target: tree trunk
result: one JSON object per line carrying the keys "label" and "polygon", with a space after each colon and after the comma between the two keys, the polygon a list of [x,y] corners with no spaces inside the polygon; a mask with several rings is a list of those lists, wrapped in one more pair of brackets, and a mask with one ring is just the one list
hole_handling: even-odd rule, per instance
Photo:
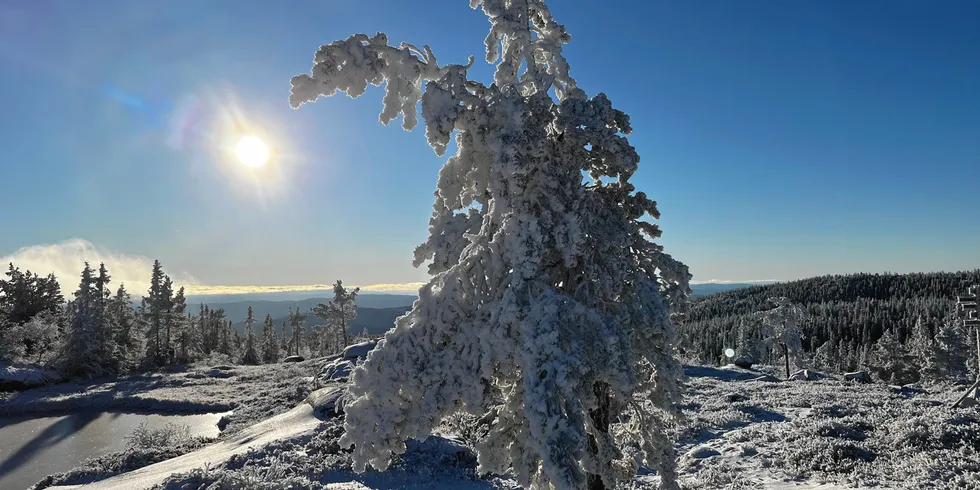
{"label": "tree trunk", "polygon": [[786,344],[782,344],[782,345],[784,352],[784,353],[786,376],[787,380],[790,376],[790,371],[788,353],[788,348]]}
{"label": "tree trunk", "polygon": [[[596,430],[603,433],[608,432],[611,416],[611,412],[609,390],[609,386],[605,383],[599,382],[594,385],[593,389],[598,399],[598,405],[597,409],[589,411],[589,415]],[[607,490],[600,476],[596,474],[587,473],[587,490]],[[594,456],[598,454],[598,442],[592,434],[588,435],[587,448],[590,454]]]}
{"label": "tree trunk", "polygon": [[346,322],[346,317],[342,312],[341,319],[341,331],[343,343],[341,350],[342,352],[348,345],[347,331]]}

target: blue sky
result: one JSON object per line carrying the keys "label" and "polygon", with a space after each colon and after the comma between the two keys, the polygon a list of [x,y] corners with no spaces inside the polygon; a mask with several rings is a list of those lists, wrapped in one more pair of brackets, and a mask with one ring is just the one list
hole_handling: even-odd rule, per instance
{"label": "blue sky", "polygon": [[[0,1],[0,173],[6,198],[0,218],[0,255],[52,270],[85,257],[125,257],[132,264],[158,257],[176,275],[207,285],[285,285],[329,283],[339,277],[352,284],[408,283],[426,280],[425,270],[410,267],[412,249],[425,238],[439,160],[426,144],[421,126],[411,133],[378,123],[382,92],[375,88],[357,100],[333,96],[293,112],[287,104],[290,76],[309,71],[316,47],[356,32],[387,32],[391,41],[430,45],[442,63],[478,58],[474,77],[489,81],[493,68],[482,62],[487,20],[461,0],[328,2],[192,1],[145,2]],[[977,188],[980,175],[980,3],[969,1],[697,1],[552,2],[553,12],[574,37],[566,50],[573,74],[588,93],[604,92],[633,119],[632,142],[643,158],[634,183],[660,202],[665,247],[692,268],[696,280],[786,280],[828,273],[957,270],[980,267]],[[251,176],[226,156],[229,138],[243,131],[260,133],[272,147],[273,159],[260,177]]]}

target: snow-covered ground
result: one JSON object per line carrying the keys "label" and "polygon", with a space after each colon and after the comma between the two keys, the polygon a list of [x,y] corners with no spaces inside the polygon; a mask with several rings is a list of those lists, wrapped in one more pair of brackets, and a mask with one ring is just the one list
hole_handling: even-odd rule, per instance
{"label": "snow-covered ground", "polygon": [[[815,381],[752,381],[767,371],[688,366],[683,412],[686,418],[678,429],[679,470],[684,488],[767,488],[781,490],[823,490],[861,488],[980,488],[980,415],[976,408],[948,409],[960,390],[948,387],[890,387],[886,385],[848,383],[832,377]],[[387,472],[351,473],[349,453],[336,444],[342,430],[341,419],[317,415],[301,393],[310,393],[310,374],[323,364],[322,360],[287,365],[232,368],[226,378],[171,373],[123,381],[117,391],[132,393],[141,404],[150,399],[169,407],[185,396],[188,406],[230,407],[244,414],[216,444],[109,479],[89,488],[128,488],[154,486],[158,488],[203,488],[216,483],[219,488],[324,488],[344,490],[410,488],[515,489],[514,479],[507,475],[476,475],[474,455],[460,442],[450,437],[433,437],[421,443],[413,441]],[[78,384],[73,391],[67,387],[46,387],[0,403],[0,413],[14,411],[32,399],[44,406],[110,401],[128,407],[126,398],[99,394],[113,389],[100,383],[82,391]],[[628,488],[657,488],[657,476],[643,473]]]}
{"label": "snow-covered ground", "polygon": [[0,415],[39,414],[45,412],[70,412],[83,409],[120,410],[138,410],[158,412],[221,412],[233,410],[225,431],[232,432],[291,409],[308,396],[313,388],[308,380],[317,373],[319,365],[314,360],[297,363],[256,366],[201,366],[189,367],[182,371],[129,376],[121,379],[80,381],[45,386],[21,392],[0,393]]}

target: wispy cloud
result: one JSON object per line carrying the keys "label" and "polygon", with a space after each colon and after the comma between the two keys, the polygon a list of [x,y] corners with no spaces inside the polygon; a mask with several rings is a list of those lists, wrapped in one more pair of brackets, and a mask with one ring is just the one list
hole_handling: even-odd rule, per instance
{"label": "wispy cloud", "polygon": [[[105,263],[110,273],[113,289],[121,283],[125,283],[127,290],[136,297],[148,291],[153,260],[145,256],[121,253],[98,246],[85,239],[74,238],[53,244],[43,244],[24,247],[7,256],[0,256],[0,267],[12,263],[23,271],[29,270],[40,275],[54,273],[62,287],[62,292],[68,297],[77,286],[78,278],[86,260],[95,269],[99,263]],[[173,279],[176,286],[183,286],[187,295],[219,295],[331,291],[332,284],[284,285],[269,286],[255,285],[210,285],[202,284],[188,273],[175,273],[166,268],[166,273]],[[406,283],[373,284],[360,286],[362,291],[416,294],[423,282]]]}
{"label": "wispy cloud", "polygon": [[[10,262],[23,271],[29,270],[40,275],[55,274],[61,286],[63,294],[67,297],[76,289],[80,274],[86,260],[95,269],[99,263],[105,263],[111,277],[111,288],[115,289],[121,283],[125,283],[127,290],[135,296],[143,295],[148,289],[153,260],[148,257],[111,251],[80,238],[74,238],[59,243],[35,245],[21,248],[9,255],[0,257],[0,262],[4,267]],[[177,286],[191,287],[199,283],[190,274],[167,271]]]}

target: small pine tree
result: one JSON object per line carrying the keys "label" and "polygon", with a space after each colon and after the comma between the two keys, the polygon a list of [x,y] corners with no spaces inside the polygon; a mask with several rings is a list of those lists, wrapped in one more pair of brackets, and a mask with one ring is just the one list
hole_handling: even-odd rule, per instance
{"label": "small pine tree", "polygon": [[897,335],[890,328],[875,342],[870,361],[878,377],[883,381],[898,384],[904,384],[918,381],[918,371],[914,356],[901,342]]}
{"label": "small pine tree", "polygon": [[307,318],[306,314],[300,312],[298,308],[294,311],[291,309],[288,317],[292,331],[292,344],[294,355],[301,355],[301,347],[303,340],[303,325]]}
{"label": "small pine tree", "polygon": [[87,261],[82,272],[79,287],[74,296],[74,300],[68,305],[69,323],[61,348],[58,361],[59,371],[67,377],[87,377],[103,375],[103,360],[100,343],[102,337],[101,326],[98,322],[100,316],[96,312],[99,292],[95,288],[94,272]]}
{"label": "small pine tree", "polygon": [[247,312],[247,316],[245,321],[246,335],[242,351],[241,364],[252,365],[256,365],[261,363],[261,359],[257,352],[254,331],[254,321],[253,310],[251,306],[249,306]]}
{"label": "small pine tree", "polygon": [[336,329],[339,333],[344,347],[348,346],[348,325],[357,315],[356,297],[360,288],[349,290],[343,287],[341,280],[337,280],[333,287],[334,297],[328,304],[318,304],[313,309],[314,315],[323,320],[329,325]]}
{"label": "small pine tree", "polygon": [[278,362],[280,348],[279,341],[277,337],[273,321],[271,315],[267,313],[263,326],[262,351],[262,360],[265,364]]}

